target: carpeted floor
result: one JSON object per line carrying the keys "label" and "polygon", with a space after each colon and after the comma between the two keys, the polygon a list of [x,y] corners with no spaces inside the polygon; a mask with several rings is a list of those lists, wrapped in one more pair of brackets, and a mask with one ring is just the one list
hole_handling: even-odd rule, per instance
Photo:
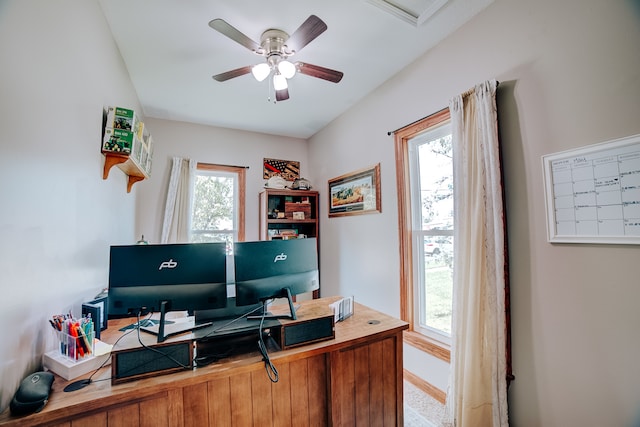
{"label": "carpeted floor", "polygon": [[439,427],[444,414],[444,406],[438,401],[413,385],[407,381],[404,381],[404,413],[405,427]]}

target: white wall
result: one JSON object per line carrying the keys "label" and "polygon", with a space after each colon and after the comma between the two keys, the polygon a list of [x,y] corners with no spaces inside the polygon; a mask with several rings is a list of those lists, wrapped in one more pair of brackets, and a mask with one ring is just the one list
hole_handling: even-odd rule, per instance
{"label": "white wall", "polygon": [[0,4],[0,173],[0,323],[0,411],[6,408],[18,384],[26,375],[39,367],[43,351],[52,349],[52,330],[47,321],[52,315],[72,310],[79,315],[81,302],[92,297],[107,284],[108,245],[134,242],[135,191],[127,195],[124,174],[115,168],[107,181],[102,180],[103,157],[100,153],[100,144],[103,106],[116,103],[138,109],[138,102],[127,73],[97,2],[93,1],[3,0]]}
{"label": "white wall", "polygon": [[131,194],[126,192],[126,176],[118,169],[113,167],[107,180],[102,180],[103,162],[100,147],[103,106],[118,105],[142,111],[125,67],[97,2],[74,0],[51,2],[44,0],[4,1],[0,3],[0,55],[3,59],[0,71],[0,267],[0,324],[8,325],[0,340],[0,412],[5,409],[22,378],[40,367],[42,353],[53,348],[52,334],[47,322],[51,315],[72,310],[79,315],[81,303],[91,298],[107,285],[109,245],[134,243],[142,233],[151,242],[159,241],[171,156],[191,157],[202,162],[249,166],[247,177],[247,240],[258,240],[258,194],[262,187],[262,158],[269,157],[300,161],[302,175],[310,177],[305,140],[143,118],[155,140],[154,164],[151,179],[134,184]]}
{"label": "white wall", "polygon": [[267,158],[300,161],[301,176],[309,176],[309,164],[307,158],[307,145],[306,140],[198,125],[181,122],[147,119],[144,125],[149,127],[154,143],[152,178],[134,185],[139,186],[139,195],[136,208],[136,232],[143,235],[152,243],[158,243],[160,239],[168,183],[173,156],[192,158],[198,162],[249,167],[247,171],[246,206],[246,241],[259,239],[259,220],[258,193],[264,189],[263,170],[263,159]]}
{"label": "white wall", "polygon": [[[640,374],[636,360],[640,351],[637,328],[640,323],[639,246],[548,244],[546,234],[541,155],[640,133],[640,54],[640,1],[567,0],[563,1],[497,0],[482,13],[312,138],[309,156],[317,183],[359,168],[381,162],[383,214],[331,219],[321,216],[323,289],[336,294],[354,294],[357,300],[394,315],[399,313],[399,264],[393,140],[386,133],[446,107],[451,97],[491,77],[500,80],[498,103],[504,158],[510,256],[514,381],[509,391],[511,423],[516,426],[629,426],[640,414]],[[417,357],[414,351],[406,351],[405,367],[422,374],[439,363]],[[441,372],[426,373],[428,382],[441,387]],[[326,184],[320,197],[326,200]]]}

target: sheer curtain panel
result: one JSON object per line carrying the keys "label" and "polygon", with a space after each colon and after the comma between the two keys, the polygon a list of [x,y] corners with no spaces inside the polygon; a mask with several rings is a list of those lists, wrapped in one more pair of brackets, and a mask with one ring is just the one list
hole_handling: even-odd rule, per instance
{"label": "sheer curtain panel", "polygon": [[496,96],[497,82],[493,80],[478,85],[467,93],[457,96],[450,101],[454,157],[454,189],[456,202],[454,212],[456,250],[454,256],[453,325],[451,359],[451,376],[447,402],[448,423],[457,427],[476,426],[508,426],[507,395],[505,286],[506,251],[505,246],[505,225],[497,119]]}
{"label": "sheer curtain panel", "polygon": [[188,243],[190,240],[190,222],[193,182],[197,163],[193,160],[174,157],[168,186],[161,238],[161,243]]}

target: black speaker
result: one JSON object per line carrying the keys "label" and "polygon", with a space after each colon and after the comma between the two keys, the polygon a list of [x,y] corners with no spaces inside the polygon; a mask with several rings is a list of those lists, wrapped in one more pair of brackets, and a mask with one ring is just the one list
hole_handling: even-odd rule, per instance
{"label": "black speaker", "polygon": [[330,315],[306,320],[294,321],[282,324],[280,328],[278,343],[283,350],[311,343],[333,339],[335,338],[334,315]]}
{"label": "black speaker", "polygon": [[193,341],[189,340],[175,343],[170,343],[129,349],[113,352],[112,359],[112,376],[111,380],[112,384],[117,384],[148,377],[166,374],[192,368],[193,364]]}

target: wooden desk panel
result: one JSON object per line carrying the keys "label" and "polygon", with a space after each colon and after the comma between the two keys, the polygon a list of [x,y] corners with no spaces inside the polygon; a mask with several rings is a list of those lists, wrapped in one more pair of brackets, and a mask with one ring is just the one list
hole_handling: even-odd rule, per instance
{"label": "wooden desk panel", "polygon": [[[356,303],[354,316],[336,325],[336,339],[269,354],[279,373],[279,382],[273,383],[269,380],[260,356],[257,352],[192,370],[149,378],[112,386],[109,380],[110,368],[104,368],[93,377],[94,383],[79,391],[65,394],[62,390],[69,382],[57,377],[49,403],[42,412],[25,417],[11,417],[7,410],[0,417],[0,426],[54,426],[58,427],[143,426],[227,426],[231,425],[244,426],[297,426],[301,425],[334,426],[368,425],[403,426],[402,365],[402,331],[408,328],[408,324]],[[301,302],[298,317],[303,320],[325,311],[335,297]],[[112,332],[118,329],[110,327],[107,331]]]}

